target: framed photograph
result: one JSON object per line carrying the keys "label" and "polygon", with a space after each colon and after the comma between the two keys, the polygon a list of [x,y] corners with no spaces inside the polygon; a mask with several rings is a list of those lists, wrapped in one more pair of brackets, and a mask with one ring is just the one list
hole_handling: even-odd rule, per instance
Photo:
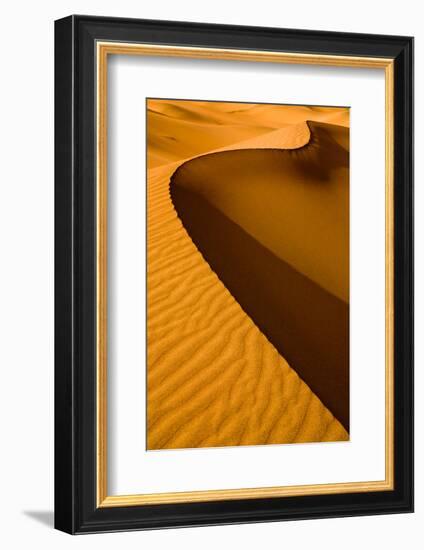
{"label": "framed photograph", "polygon": [[55,527],[72,534],[125,530],[407,512],[413,510],[413,117],[413,38],[404,37],[77,16],[70,16],[55,23]]}

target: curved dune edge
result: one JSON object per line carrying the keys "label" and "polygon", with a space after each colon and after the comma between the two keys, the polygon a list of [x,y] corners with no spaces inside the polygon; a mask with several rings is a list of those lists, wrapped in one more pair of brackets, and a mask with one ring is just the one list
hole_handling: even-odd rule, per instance
{"label": "curved dune edge", "polygon": [[[147,449],[161,449],[293,443],[349,440],[347,432],[253,323],[208,265],[184,229],[170,200],[169,185],[171,175],[184,160],[148,170],[148,394],[148,409]],[[288,127],[219,150],[268,147],[277,141],[272,147],[305,143],[310,137],[304,122],[297,129]],[[293,131],[300,137],[294,142]]]}

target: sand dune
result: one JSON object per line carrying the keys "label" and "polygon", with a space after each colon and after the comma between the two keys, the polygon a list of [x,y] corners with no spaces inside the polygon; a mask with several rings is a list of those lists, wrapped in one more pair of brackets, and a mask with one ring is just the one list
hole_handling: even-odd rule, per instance
{"label": "sand dune", "polygon": [[[171,201],[169,188],[171,176],[180,165],[199,154],[191,152],[190,139],[195,143],[194,136],[187,136],[186,157],[176,160],[185,150],[174,145],[167,150],[154,148],[158,127],[154,122],[149,128],[150,153],[163,161],[161,166],[149,168],[148,174],[148,449],[155,449],[320,441],[348,440],[348,434],[340,423],[298,375],[245,311],[208,264],[184,228]],[[216,142],[215,150],[286,148],[296,149],[305,145],[310,139],[309,131],[304,119],[277,129],[262,133],[263,127],[246,124],[253,133],[241,142],[234,123],[235,104],[218,104],[205,124],[204,104],[197,112],[199,129],[212,121],[211,126],[228,116],[233,123],[225,133],[227,141],[233,140],[231,145]],[[169,120],[166,126],[169,135],[178,135],[180,142],[184,141],[183,128],[176,122],[187,119],[190,113],[170,109],[166,104],[162,110]],[[252,115],[244,104],[236,123],[241,125]],[[334,113],[327,110],[330,119],[334,121]],[[148,104],[157,110],[157,104]],[[317,116],[325,118],[320,111]]]}
{"label": "sand dune", "polygon": [[202,115],[201,110],[190,110],[174,105],[159,106],[149,104],[148,117],[149,134],[148,153],[148,164],[150,168],[172,161],[194,156],[247,138],[269,132],[273,128],[256,124],[248,125],[238,125],[234,122],[227,124],[224,117],[218,122],[217,117],[209,118],[209,122],[205,122],[206,115]]}
{"label": "sand dune", "polygon": [[[266,127],[238,127],[212,126],[211,128],[189,124],[196,127],[190,129],[188,124],[183,122],[179,122],[174,123],[176,131],[174,135],[168,135],[166,131],[167,121],[160,120],[156,121],[152,115],[152,127],[157,130],[158,136],[151,139],[150,144],[155,153],[151,153],[148,158],[149,167],[153,167],[188,156],[190,157],[204,153],[227,144],[233,143],[233,140],[240,141],[250,137],[271,131]],[[187,134],[188,138],[181,138]]]}
{"label": "sand dune", "polygon": [[349,222],[347,153],[331,135],[340,128],[320,123],[310,123],[311,136],[307,144],[298,149],[246,149],[209,154],[188,161],[175,171],[171,181],[171,199],[188,233],[208,263],[237,301],[274,346],[347,429],[349,425],[349,309],[348,305],[349,281]]}

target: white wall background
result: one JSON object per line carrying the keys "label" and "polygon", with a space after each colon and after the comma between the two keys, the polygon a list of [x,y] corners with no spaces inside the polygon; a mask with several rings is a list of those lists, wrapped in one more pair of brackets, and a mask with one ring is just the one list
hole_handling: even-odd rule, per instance
{"label": "white wall background", "polygon": [[240,24],[360,32],[415,35],[416,41],[416,282],[424,279],[423,161],[421,152],[424,147],[423,121],[424,73],[424,30],[419,2],[413,0],[374,2],[359,0],[343,3],[327,0],[294,2],[223,0],[204,2],[197,0],[158,0],[154,2],[133,2],[129,0],[17,1],[3,5],[1,31],[0,102],[0,365],[3,377],[0,386],[0,544],[7,549],[30,547],[51,548],[144,548],[255,548],[266,545],[286,548],[349,549],[380,547],[417,549],[422,547],[424,514],[424,478],[422,465],[424,456],[424,401],[420,399],[424,376],[421,368],[424,358],[423,338],[424,320],[423,285],[416,284],[416,514],[406,515],[278,523],[72,537],[52,530],[53,485],[53,25],[53,20],[72,13]]}

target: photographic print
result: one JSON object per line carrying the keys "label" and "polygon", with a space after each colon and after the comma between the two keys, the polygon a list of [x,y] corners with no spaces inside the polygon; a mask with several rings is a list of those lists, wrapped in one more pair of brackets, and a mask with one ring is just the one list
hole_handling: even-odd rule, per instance
{"label": "photographic print", "polygon": [[147,450],[154,450],[337,441],[349,441],[349,108],[150,98],[146,100],[147,138]]}

